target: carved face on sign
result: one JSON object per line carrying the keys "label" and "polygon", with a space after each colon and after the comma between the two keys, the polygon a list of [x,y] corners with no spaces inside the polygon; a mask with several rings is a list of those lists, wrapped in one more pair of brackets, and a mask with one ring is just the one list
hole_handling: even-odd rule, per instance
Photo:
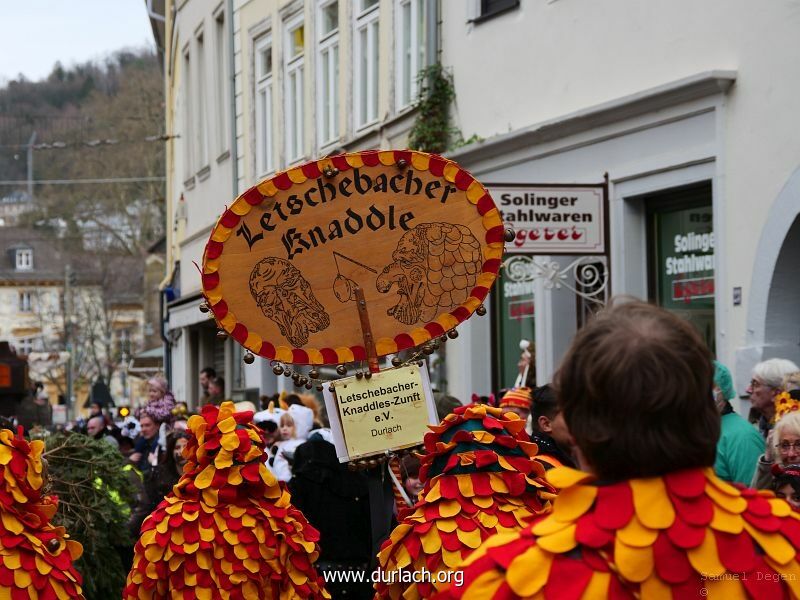
{"label": "carved face on sign", "polygon": [[[212,232],[203,257],[203,293],[219,327],[255,355],[290,364],[337,364],[368,360],[372,344],[378,357],[417,347],[454,329],[483,303],[496,278],[503,257],[504,231],[501,215],[485,188],[467,172],[443,157],[405,150],[370,151],[328,157],[288,169],[247,190],[222,214]],[[364,336],[367,319],[371,336]]]}
{"label": "carved face on sign", "polygon": [[426,322],[434,318],[442,307],[449,307],[464,302],[475,283],[481,267],[481,246],[468,227],[447,223],[426,223],[419,225],[402,236],[392,256],[393,262],[385,267],[376,280],[376,286],[379,292],[386,293],[397,283],[400,300],[386,312],[407,326],[421,321]]}
{"label": "carved face on sign", "polygon": [[265,316],[276,323],[281,333],[295,346],[302,346],[308,342],[309,332],[317,332],[326,329],[330,323],[329,315],[315,297],[308,283],[297,268],[287,261],[274,257],[268,257],[258,262],[253,269],[250,278],[250,292]]}

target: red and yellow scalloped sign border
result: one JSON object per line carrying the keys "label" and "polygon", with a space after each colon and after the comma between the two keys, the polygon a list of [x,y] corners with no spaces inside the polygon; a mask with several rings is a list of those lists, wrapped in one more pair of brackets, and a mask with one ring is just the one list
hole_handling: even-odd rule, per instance
{"label": "red and yellow scalloped sign border", "polygon": [[397,165],[401,161],[419,171],[428,171],[436,177],[442,177],[462,191],[481,217],[485,233],[484,263],[475,285],[467,299],[453,310],[439,314],[435,319],[421,327],[394,336],[376,340],[377,356],[383,356],[420,345],[442,335],[470,317],[483,302],[497,277],[504,251],[504,226],[499,212],[485,187],[469,173],[452,161],[437,155],[407,150],[372,150],[329,157],[307,163],[280,173],[248,189],[221,215],[212,231],[203,255],[202,278],[203,294],[219,325],[234,339],[251,352],[266,359],[280,361],[287,364],[312,365],[338,364],[367,360],[366,349],[361,345],[332,348],[295,348],[283,345],[276,346],[248,329],[229,309],[220,289],[219,265],[225,241],[230,237],[242,218],[263,201],[306,181],[323,176],[326,169],[336,168],[340,173],[354,168]]}

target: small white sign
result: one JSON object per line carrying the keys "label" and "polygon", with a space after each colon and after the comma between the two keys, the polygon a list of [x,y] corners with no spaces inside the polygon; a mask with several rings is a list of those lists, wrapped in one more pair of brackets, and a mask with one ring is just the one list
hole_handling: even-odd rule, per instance
{"label": "small white sign", "polygon": [[324,384],[323,395],[338,458],[342,462],[384,453],[421,444],[428,424],[439,423],[427,370],[415,364],[385,371],[372,375],[370,379],[351,377],[334,382],[334,392],[330,388],[330,383]]}
{"label": "small white sign", "polygon": [[506,244],[506,253],[559,254],[604,254],[606,247],[605,231],[606,223],[604,186],[511,186],[486,184],[487,188],[495,202],[505,224],[514,228],[517,237],[511,242]]}

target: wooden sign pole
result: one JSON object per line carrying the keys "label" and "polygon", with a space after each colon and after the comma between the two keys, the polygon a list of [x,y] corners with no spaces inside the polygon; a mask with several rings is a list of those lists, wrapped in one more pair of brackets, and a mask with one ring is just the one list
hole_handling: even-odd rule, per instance
{"label": "wooden sign pole", "polygon": [[365,297],[361,286],[356,286],[354,290],[364,342],[364,347],[366,351],[368,365],[371,373],[378,373],[380,371],[376,349],[368,314]]}

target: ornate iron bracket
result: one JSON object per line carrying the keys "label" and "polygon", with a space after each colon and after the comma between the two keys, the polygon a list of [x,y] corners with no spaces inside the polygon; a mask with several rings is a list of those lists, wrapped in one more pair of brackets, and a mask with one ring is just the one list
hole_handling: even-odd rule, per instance
{"label": "ornate iron bracket", "polygon": [[508,281],[516,283],[532,282],[538,279],[544,279],[544,286],[547,290],[566,288],[584,300],[601,306],[605,305],[608,299],[608,289],[609,271],[607,261],[604,256],[580,256],[563,268],[557,261],[537,259],[537,257],[516,255],[506,259],[503,263],[503,268]]}

